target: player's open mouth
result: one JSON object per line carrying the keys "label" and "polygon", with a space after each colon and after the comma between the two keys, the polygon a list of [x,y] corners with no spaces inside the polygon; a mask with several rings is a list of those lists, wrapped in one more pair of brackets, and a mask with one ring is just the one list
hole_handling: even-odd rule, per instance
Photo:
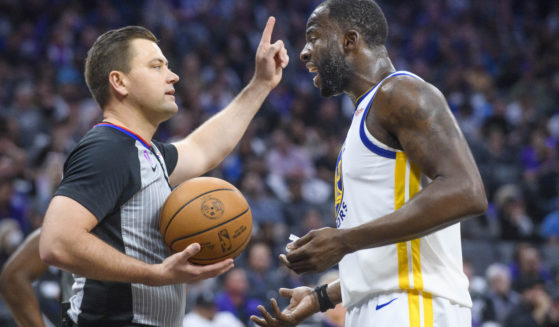
{"label": "player's open mouth", "polygon": [[318,88],[319,86],[320,78],[318,72],[318,68],[315,66],[309,63],[306,66],[307,68],[310,73],[314,73],[316,74],[314,78],[313,77],[313,82],[314,86]]}

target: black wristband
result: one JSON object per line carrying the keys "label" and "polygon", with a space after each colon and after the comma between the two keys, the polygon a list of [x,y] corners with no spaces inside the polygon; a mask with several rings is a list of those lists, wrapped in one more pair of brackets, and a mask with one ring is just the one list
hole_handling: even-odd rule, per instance
{"label": "black wristband", "polygon": [[327,291],[328,284],[322,284],[324,285],[317,286],[314,290],[314,292],[316,292],[321,312],[324,312],[335,307],[335,304],[332,303],[328,296]]}

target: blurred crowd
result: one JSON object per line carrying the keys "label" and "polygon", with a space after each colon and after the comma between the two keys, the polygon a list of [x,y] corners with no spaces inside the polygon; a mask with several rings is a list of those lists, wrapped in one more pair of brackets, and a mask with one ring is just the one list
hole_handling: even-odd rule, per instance
{"label": "blurred crowd", "polygon": [[[255,50],[268,15],[277,17],[273,39],[283,39],[292,59],[279,86],[270,95],[234,152],[209,175],[226,179],[239,187],[251,206],[254,222],[253,242],[226,276],[191,286],[189,298],[189,319],[224,321],[224,326],[244,326],[258,304],[267,304],[270,297],[278,297],[277,288],[317,284],[323,276],[297,276],[279,265],[277,255],[283,251],[290,233],[301,236],[309,230],[333,225],[333,183],[336,160],[355,107],[346,96],[327,99],[321,98],[298,55],[305,43],[305,21],[320,0],[154,0],[122,1],[34,0],[0,0],[0,265],[31,231],[40,227],[45,209],[60,179],[65,158],[88,129],[101,120],[101,111],[89,94],[83,78],[84,61],[89,46],[106,30],[127,25],[143,25],[155,33],[172,69],[182,78],[176,86],[179,113],[157,130],[156,139],[169,142],[188,135],[196,126],[228,104],[252,76]],[[389,21],[388,51],[397,69],[412,71],[442,90],[471,147],[485,184],[490,207],[486,214],[463,223],[464,259],[474,304],[472,326],[559,326],[559,1],[482,0],[444,0],[394,1],[378,0]],[[343,307],[332,314],[314,316],[308,326],[342,326]],[[5,308],[0,304],[0,323],[11,320]]]}

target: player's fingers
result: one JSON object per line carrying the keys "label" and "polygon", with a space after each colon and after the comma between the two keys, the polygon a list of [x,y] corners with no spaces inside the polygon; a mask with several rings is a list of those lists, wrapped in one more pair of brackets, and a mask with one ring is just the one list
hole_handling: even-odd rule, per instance
{"label": "player's fingers", "polygon": [[292,265],[299,262],[300,261],[307,260],[309,256],[307,252],[304,248],[298,248],[304,244],[295,244],[295,249],[286,254],[286,258],[288,262]]}
{"label": "player's fingers", "polygon": [[283,297],[288,297],[288,298],[292,297],[294,291],[292,290],[294,289],[280,288],[279,290],[279,294]]}
{"label": "player's fingers", "polygon": [[263,306],[259,305],[258,308],[261,314],[268,324],[273,325],[277,324],[277,320],[271,316],[268,312]]}
{"label": "player's fingers", "polygon": [[268,20],[264,29],[260,43],[263,44],[268,44],[271,42],[271,38],[273,30],[275,23],[275,17],[271,16],[268,19]]}
{"label": "player's fingers", "polygon": [[290,263],[287,259],[285,254],[280,254],[279,257],[280,262],[289,268],[290,268]]}
{"label": "player's fingers", "polygon": [[315,270],[312,265],[306,262],[298,262],[296,263],[292,263],[290,267],[290,268],[298,274],[315,271]]}
{"label": "player's fingers", "polygon": [[276,300],[272,298],[271,300],[270,300],[275,317],[280,317],[281,319],[281,311],[278,304]]}
{"label": "player's fingers", "polygon": [[252,321],[259,326],[265,327],[269,326],[264,319],[261,318],[253,315],[251,315],[250,318],[251,322]]}
{"label": "player's fingers", "polygon": [[294,244],[296,248],[300,247],[305,244],[312,240],[314,237],[314,230],[312,230],[306,234],[302,237],[298,239],[294,242]]}

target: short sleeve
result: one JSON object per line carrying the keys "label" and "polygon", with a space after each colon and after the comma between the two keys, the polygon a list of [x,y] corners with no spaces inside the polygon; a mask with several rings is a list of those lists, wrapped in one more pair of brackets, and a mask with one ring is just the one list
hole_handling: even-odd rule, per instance
{"label": "short sleeve", "polygon": [[178,158],[178,152],[176,148],[173,144],[167,143],[163,143],[153,140],[152,141],[160,152],[164,159],[164,160],[169,177],[174,170],[176,166]]}
{"label": "short sleeve", "polygon": [[70,155],[64,165],[63,178],[55,194],[66,196],[75,200],[85,207],[100,221],[117,209],[138,190],[139,186],[134,184],[133,171],[139,171],[139,164],[137,158],[137,149],[129,142],[118,141],[120,142],[92,142],[79,145]]}

